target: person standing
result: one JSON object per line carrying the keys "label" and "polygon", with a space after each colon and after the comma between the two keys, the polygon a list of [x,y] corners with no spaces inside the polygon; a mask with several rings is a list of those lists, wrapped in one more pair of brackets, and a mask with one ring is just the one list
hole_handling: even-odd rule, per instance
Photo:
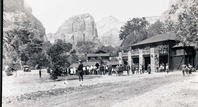
{"label": "person standing", "polygon": [[189,74],[192,74],[192,66],[189,62],[188,66],[189,70]]}
{"label": "person standing", "polygon": [[168,75],[169,71],[168,62],[166,65],[166,71]]}
{"label": "person standing", "polygon": [[136,70],[135,65],[133,62],[132,67],[132,74],[136,73],[135,72],[135,68]]}
{"label": "person standing", "polygon": [[108,71],[109,66],[107,64],[105,67],[105,74],[109,72]]}
{"label": "person standing", "polygon": [[145,69],[145,65],[143,63],[142,65],[142,73],[144,74]]}
{"label": "person standing", "polygon": [[138,67],[139,64],[137,62],[136,67],[136,74],[139,74],[139,65]]}
{"label": "person standing", "polygon": [[79,71],[79,81],[81,81],[82,80],[83,82],[83,65],[81,60],[79,60],[78,73]]}
{"label": "person standing", "polygon": [[109,75],[112,75],[112,66],[110,64],[108,68]]}
{"label": "person standing", "polygon": [[39,69],[39,76],[41,79],[41,69]]}
{"label": "person standing", "polygon": [[39,76],[41,79],[41,67],[38,63],[36,66],[36,67],[39,71]]}
{"label": "person standing", "polygon": [[127,65],[127,75],[129,76],[130,67],[131,66]]}
{"label": "person standing", "polygon": [[95,66],[95,71],[96,73],[95,74],[97,75],[99,71],[99,65],[100,67],[99,63],[96,63]]}
{"label": "person standing", "polygon": [[147,69],[148,70],[148,74],[151,74],[151,67],[149,63]]}
{"label": "person standing", "polygon": [[142,74],[142,64],[140,64],[139,67],[139,73]]}
{"label": "person standing", "polygon": [[182,71],[184,77],[185,75],[186,65],[182,65]]}

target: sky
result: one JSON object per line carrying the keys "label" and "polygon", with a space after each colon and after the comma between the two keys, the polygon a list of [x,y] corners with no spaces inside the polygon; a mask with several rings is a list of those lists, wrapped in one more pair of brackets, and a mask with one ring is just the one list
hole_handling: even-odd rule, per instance
{"label": "sky", "polygon": [[129,20],[133,18],[134,17],[139,17],[156,16],[160,16],[163,12],[167,10],[170,0],[25,0],[32,8],[32,12],[35,17],[37,17],[37,19],[41,21],[46,30],[46,34],[51,33],[55,33],[64,21],[73,16],[76,15],[88,13],[94,17],[95,22],[97,22],[101,20],[101,19],[109,16],[113,16],[117,19],[124,22]]}

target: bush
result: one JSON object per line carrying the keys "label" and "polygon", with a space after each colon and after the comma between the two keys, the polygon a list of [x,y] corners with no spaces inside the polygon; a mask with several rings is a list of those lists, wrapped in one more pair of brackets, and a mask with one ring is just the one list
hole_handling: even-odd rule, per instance
{"label": "bush", "polygon": [[50,74],[50,78],[53,80],[58,79],[57,75],[53,72],[51,73]]}

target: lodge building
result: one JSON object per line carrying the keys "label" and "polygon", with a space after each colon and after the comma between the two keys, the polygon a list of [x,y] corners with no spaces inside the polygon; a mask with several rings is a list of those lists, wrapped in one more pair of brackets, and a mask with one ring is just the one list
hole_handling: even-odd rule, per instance
{"label": "lodge building", "polygon": [[[169,70],[177,70],[181,69],[181,65],[184,63],[186,64],[190,64],[194,67],[197,67],[198,65],[198,50],[196,50],[194,45],[187,45],[185,46],[177,41],[176,38],[176,34],[172,32],[167,32],[169,33],[160,34],[144,40],[140,42],[134,44],[130,46],[129,50],[127,53],[121,52],[119,53],[120,61],[121,59],[123,64],[123,62],[127,62],[130,66],[133,64],[144,65],[146,71],[149,63],[151,66],[151,71],[157,71],[157,70],[161,64],[165,64],[164,65],[168,64],[169,68]],[[184,57],[185,55],[185,59]]]}
{"label": "lodge building", "polygon": [[110,55],[110,53],[107,53],[101,50],[97,51],[95,53],[91,54],[87,54],[87,61],[90,62],[91,60],[95,60],[98,61],[100,57],[101,58],[103,59],[101,60],[108,61],[109,61]]}

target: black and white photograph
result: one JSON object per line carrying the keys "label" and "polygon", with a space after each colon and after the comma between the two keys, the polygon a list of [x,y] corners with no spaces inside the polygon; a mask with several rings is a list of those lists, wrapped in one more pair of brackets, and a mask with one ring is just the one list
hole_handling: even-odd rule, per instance
{"label": "black and white photograph", "polygon": [[1,61],[2,107],[198,107],[198,0],[2,0],[2,4]]}

